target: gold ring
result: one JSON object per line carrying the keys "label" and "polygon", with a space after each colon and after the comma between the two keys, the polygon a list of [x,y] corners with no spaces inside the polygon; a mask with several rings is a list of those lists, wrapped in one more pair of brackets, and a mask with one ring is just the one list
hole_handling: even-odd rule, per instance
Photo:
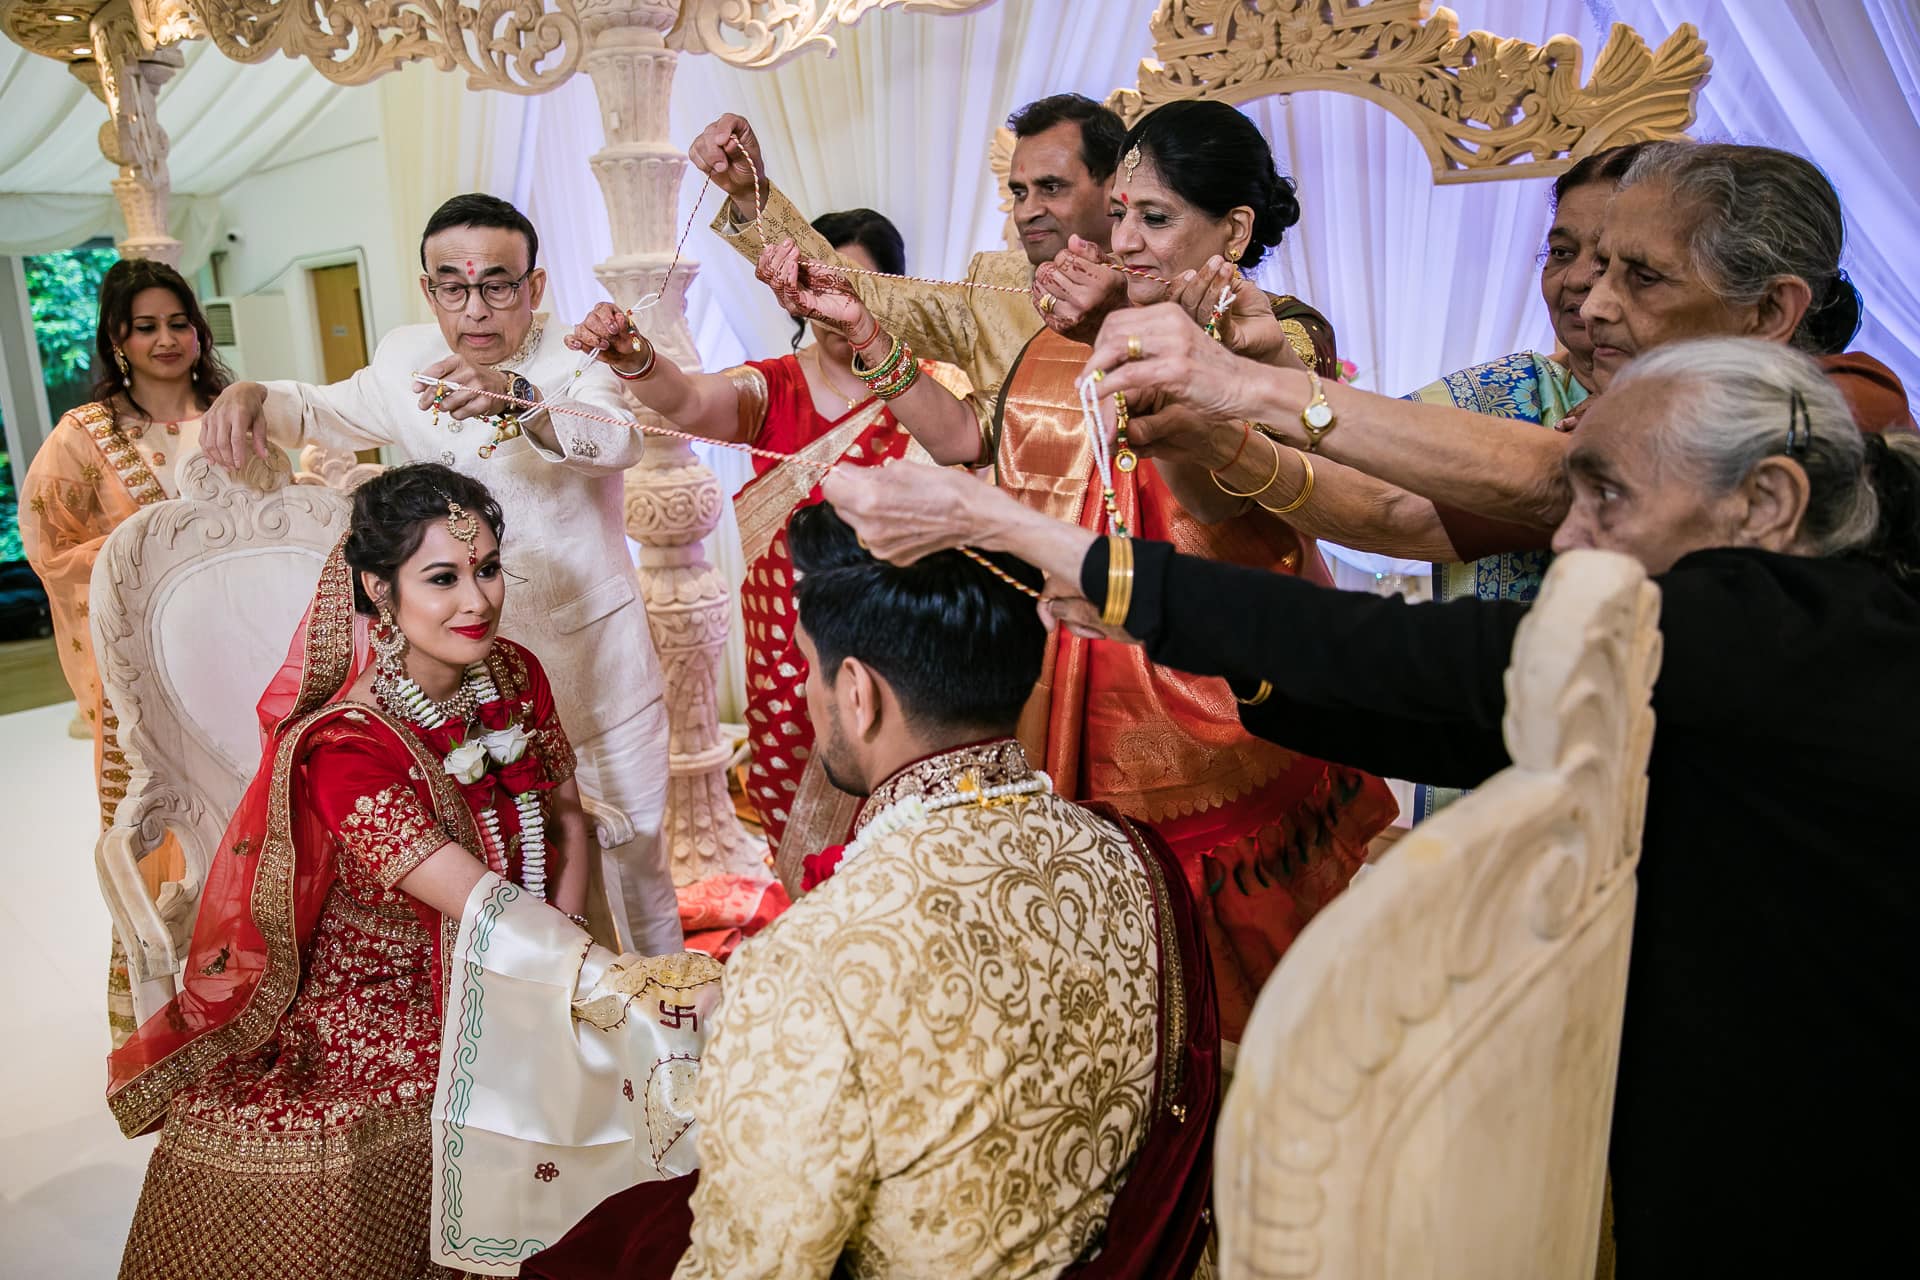
{"label": "gold ring", "polygon": [[1044,314],[1051,314],[1056,303],[1056,298],[1049,292],[1043,292],[1039,302],[1039,309]]}
{"label": "gold ring", "polygon": [[1130,361],[1140,361],[1144,355],[1142,344],[1137,336],[1130,336],[1127,340],[1127,353]]}

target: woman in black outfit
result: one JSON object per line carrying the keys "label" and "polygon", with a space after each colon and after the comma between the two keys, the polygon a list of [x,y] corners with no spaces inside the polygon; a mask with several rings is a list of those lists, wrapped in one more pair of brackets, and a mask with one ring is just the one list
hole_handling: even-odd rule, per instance
{"label": "woman in black outfit", "polygon": [[[1913,846],[1911,770],[1920,759],[1920,451],[1911,439],[1862,437],[1843,398],[1809,358],[1776,343],[1720,338],[1665,346],[1630,365],[1580,424],[1566,466],[1573,502],[1554,550],[1592,547],[1633,555],[1661,585],[1664,647],[1612,1148],[1616,1237],[1620,1275],[1879,1275],[1906,1258],[1920,1124],[1910,1045],[1920,1043],[1920,991],[1910,947],[1920,921],[1920,865]],[[1471,787],[1505,766],[1503,676],[1525,604],[1473,600],[1418,606],[1177,554],[1169,545],[1133,540],[1130,600],[1109,638],[1142,642],[1155,662],[1232,681],[1247,728],[1287,747],[1386,775]],[[965,475],[901,467],[829,477],[825,492],[879,556],[904,561],[957,543],[1019,555],[1049,573],[1049,612],[1074,629],[1096,629],[1112,582],[1110,540],[1036,515]],[[1106,373],[1101,387],[1254,422],[1279,420],[1266,372],[1148,311],[1109,320],[1089,365]]]}

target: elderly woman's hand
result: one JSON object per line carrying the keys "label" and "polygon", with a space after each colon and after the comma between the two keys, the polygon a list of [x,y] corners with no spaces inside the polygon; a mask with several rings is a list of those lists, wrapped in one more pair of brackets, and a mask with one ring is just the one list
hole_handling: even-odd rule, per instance
{"label": "elderly woman's hand", "polygon": [[1254,367],[1207,336],[1177,304],[1167,303],[1114,313],[1103,324],[1085,368],[1085,376],[1101,376],[1096,388],[1110,405],[1113,393],[1125,394],[1131,402],[1156,405],[1159,411],[1180,407],[1206,421],[1261,417],[1247,377]]}
{"label": "elderly woman's hand", "polygon": [[790,238],[764,248],[756,264],[755,276],[768,286],[783,309],[796,318],[820,321],[844,334],[870,330],[869,315],[844,275],[832,268],[806,265],[795,242]]}

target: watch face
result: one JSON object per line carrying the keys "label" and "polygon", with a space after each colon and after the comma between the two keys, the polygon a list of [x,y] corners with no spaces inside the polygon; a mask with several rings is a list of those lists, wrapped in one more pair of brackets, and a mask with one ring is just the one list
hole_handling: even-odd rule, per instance
{"label": "watch face", "polygon": [[1323,401],[1308,406],[1303,412],[1302,417],[1306,424],[1316,429],[1327,427],[1332,422],[1334,414],[1330,405]]}

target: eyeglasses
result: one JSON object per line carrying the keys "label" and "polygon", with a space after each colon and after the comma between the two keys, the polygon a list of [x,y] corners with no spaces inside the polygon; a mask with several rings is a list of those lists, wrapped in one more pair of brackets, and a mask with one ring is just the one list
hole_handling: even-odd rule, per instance
{"label": "eyeglasses", "polygon": [[429,292],[440,309],[451,312],[465,310],[471,292],[478,291],[488,307],[498,309],[513,305],[521,288],[533,269],[531,267],[520,278],[509,280],[491,280],[476,284],[447,281],[429,285]]}

